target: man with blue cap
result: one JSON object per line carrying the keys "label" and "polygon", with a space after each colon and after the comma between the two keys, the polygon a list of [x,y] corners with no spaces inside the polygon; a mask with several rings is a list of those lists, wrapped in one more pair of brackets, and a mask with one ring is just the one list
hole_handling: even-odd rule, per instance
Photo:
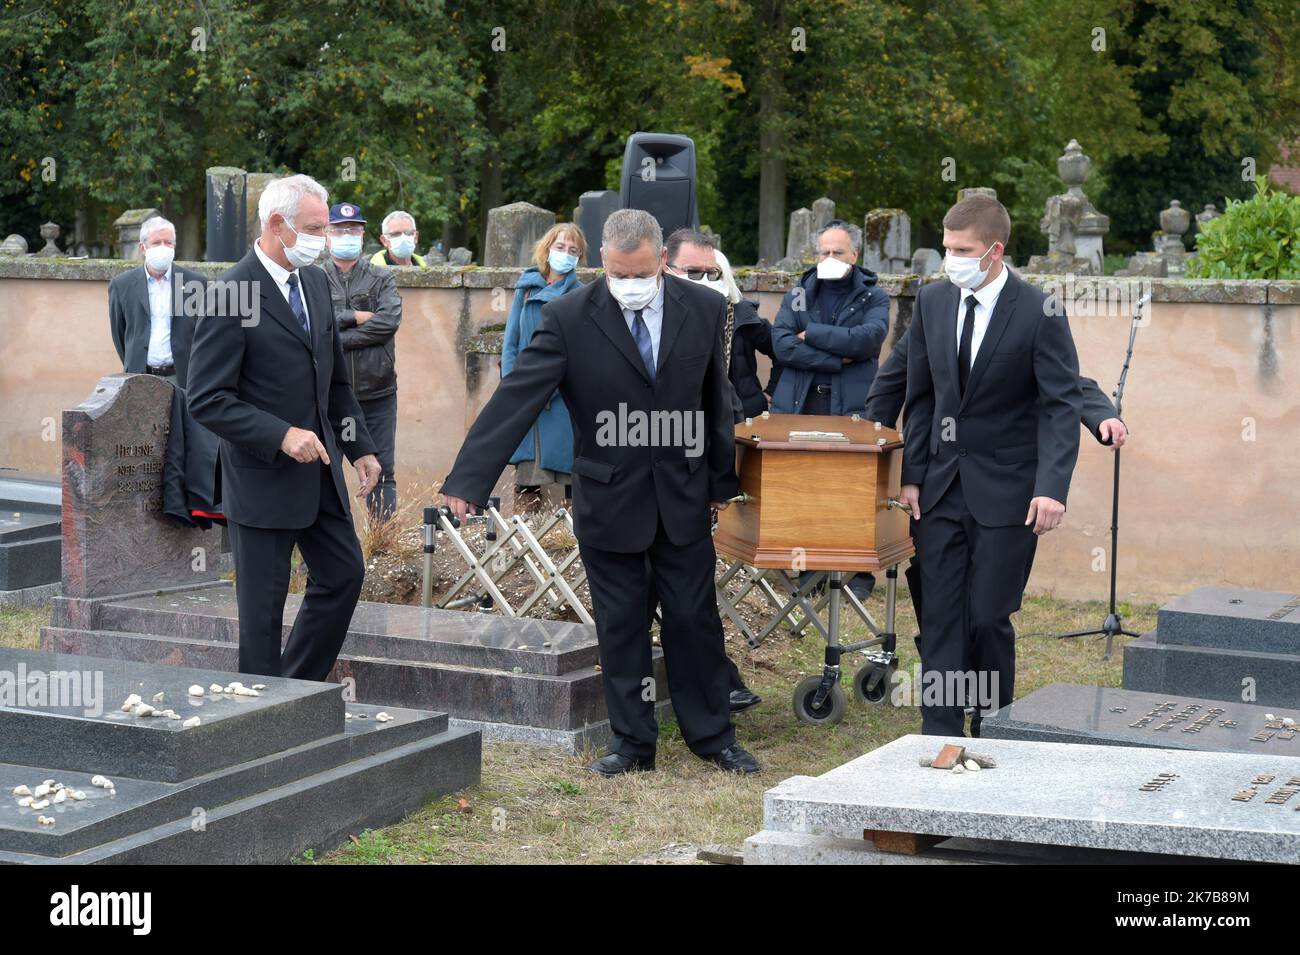
{"label": "man with blue cap", "polygon": [[394,337],[401,322],[402,303],[391,271],[368,262],[361,256],[366,221],[359,206],[345,201],[331,206],[327,231],[329,259],[324,266],[351,380],[382,469],[381,480],[367,498],[371,517],[388,518],[395,512],[397,503],[394,471],[397,392]]}

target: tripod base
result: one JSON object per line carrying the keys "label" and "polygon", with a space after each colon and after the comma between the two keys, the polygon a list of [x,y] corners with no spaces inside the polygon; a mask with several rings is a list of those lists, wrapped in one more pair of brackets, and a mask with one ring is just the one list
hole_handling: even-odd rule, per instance
{"label": "tripod base", "polygon": [[1111,612],[1107,616],[1103,624],[1100,628],[1070,632],[1057,635],[1057,639],[1064,639],[1098,635],[1103,635],[1107,637],[1106,647],[1103,656],[1103,661],[1109,660],[1112,654],[1114,636],[1119,635],[1137,637],[1142,636],[1135,632],[1124,629],[1122,623],[1122,616],[1116,612]]}

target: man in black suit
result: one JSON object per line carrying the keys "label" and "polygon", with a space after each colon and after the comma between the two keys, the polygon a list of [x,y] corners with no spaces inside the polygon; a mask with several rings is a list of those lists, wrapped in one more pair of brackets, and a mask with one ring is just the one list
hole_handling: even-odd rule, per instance
{"label": "man in black suit", "polygon": [[[236,568],[240,628],[240,672],[321,681],[329,675],[345,636],[364,578],[364,563],[352,524],[340,453],[354,462],[363,498],[378,478],[381,469],[351,386],[324,271],[312,264],[324,249],[328,212],[326,189],[301,174],[271,182],[258,202],[262,233],[252,251],[216,282],[196,331],[191,359],[189,409],[194,419],[220,437],[221,496]],[[306,596],[281,654],[283,612],[295,544],[309,567]]]}
{"label": "man in black suit", "polygon": [[1082,403],[1077,356],[1064,310],[1052,307],[1043,292],[1015,276],[1001,261],[1010,233],[1009,215],[998,200],[978,194],[959,201],[944,217],[947,283],[930,284],[919,292],[909,333],[902,500],[911,506],[919,546],[922,589],[922,728],[929,735],[962,736],[965,706],[974,706],[971,734],[978,737],[982,716],[1014,698],[1015,633],[1009,618],[1020,607],[1035,537],[1060,525],[1077,454]]}
{"label": "man in black suit", "polygon": [[[904,332],[899,338],[878,371],[867,398],[866,418],[896,428],[905,401],[907,376],[908,335]],[[1114,405],[1093,379],[1081,376],[1079,380],[1083,401],[1081,423],[1103,446],[1116,451],[1126,443],[1128,435],[1126,425],[1118,416]],[[922,589],[918,556],[910,561],[904,573],[918,626],[922,617]],[[1026,585],[1032,568],[1033,549],[1025,571]]]}
{"label": "man in black suit", "polygon": [[535,336],[471,428],[443,488],[448,507],[462,520],[471,502],[486,502],[508,459],[557,387],[570,410],[575,438],[573,498],[576,535],[592,595],[607,708],[614,736],[610,753],[593,763],[591,769],[606,776],[654,768],[657,727],[647,608],[652,573],[665,611],[661,635],[672,703],[685,740],[693,752],[729,771],[758,772],[757,760],[736,743],[728,705],[728,667],[714,587],[715,555],[711,534],[711,509],[721,510],[738,491],[730,387],[723,348],[724,299],[705,287],[664,273],[663,231],[645,211],[626,209],[612,213],[603,227],[602,254],[606,277],[545,304]]}
{"label": "man in black suit", "polygon": [[145,263],[116,276],[109,284],[110,332],[124,372],[155,374],[185,388],[194,329],[194,310],[183,306],[196,295],[200,298],[207,277],[173,264],[176,242],[175,225],[160,216],[153,216],[141,224],[139,248]]}

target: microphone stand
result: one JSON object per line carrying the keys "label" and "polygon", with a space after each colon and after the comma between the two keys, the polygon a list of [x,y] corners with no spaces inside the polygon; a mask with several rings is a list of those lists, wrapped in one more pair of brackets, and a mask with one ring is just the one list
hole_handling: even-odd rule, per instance
{"label": "microphone stand", "polygon": [[[1111,522],[1109,611],[1100,628],[1076,631],[1056,635],[1057,640],[1096,635],[1105,635],[1107,639],[1102,660],[1110,660],[1114,639],[1118,635],[1137,637],[1141,634],[1123,628],[1123,619],[1117,608],[1117,553],[1118,539],[1121,449],[1114,450]],[[1121,415],[1123,395],[1132,357],[1143,306],[1149,304],[1152,293],[1146,292],[1135,305],[1125,359],[1114,395],[1117,418]]]}

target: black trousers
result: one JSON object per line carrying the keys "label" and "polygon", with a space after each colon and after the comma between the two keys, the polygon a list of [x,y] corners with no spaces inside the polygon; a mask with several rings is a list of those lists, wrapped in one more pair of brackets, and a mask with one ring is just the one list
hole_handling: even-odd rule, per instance
{"label": "black trousers", "polygon": [[693,752],[704,757],[717,753],[735,743],[734,725],[730,722],[728,665],[714,588],[715,552],[710,535],[681,548],[671,543],[661,522],[651,547],[645,552],[619,553],[579,544],[593,602],[606,703],[614,739],[610,750],[635,759],[650,759],[655,753],[658,731],[654,710],[652,651],[647,613],[652,578],[662,600],[663,616],[661,639],[671,700],[683,737]]}
{"label": "black trousers", "polygon": [[[923,618],[923,595],[920,566],[920,547],[916,532],[916,521],[909,521],[909,530],[912,537],[915,552],[904,572],[907,583],[916,621],[919,629]],[[1032,567],[1038,536],[1033,535],[1025,568],[1024,577],[1026,587],[1032,571]],[[918,651],[919,649],[919,633],[918,635]]]}
{"label": "black trousers", "polygon": [[[649,578],[647,615],[647,627],[653,627],[655,615],[660,603],[659,593],[655,585],[653,572],[649,571]],[[747,689],[736,664],[728,655],[727,659],[729,691],[733,692]]]}
{"label": "black trousers", "polygon": [[922,664],[922,731],[929,735],[963,736],[965,705],[975,706],[970,730],[977,737],[982,716],[1011,701],[1014,693],[1015,634],[1009,618],[1020,607],[1035,540],[1031,527],[986,527],[976,522],[968,509],[958,476],[933,508],[921,517],[916,532],[920,553],[920,576],[924,593],[920,648]]}
{"label": "black trousers", "polygon": [[376,454],[381,467],[381,479],[367,496],[367,507],[371,514],[377,514],[385,518],[396,512],[397,500],[395,477],[395,432],[397,416],[397,392],[384,397],[359,400],[367,428],[376,446]]}
{"label": "black trousers", "polygon": [[[352,523],[339,500],[327,465],[318,465],[321,474],[320,507],[315,523],[304,529],[265,529],[229,522],[229,533],[236,574],[236,595],[239,613],[239,671],[243,673],[322,681],[329,675],[344,640],[363,584],[364,562]],[[281,653],[283,614],[290,579],[292,550],[297,545],[309,569],[305,598]]]}

